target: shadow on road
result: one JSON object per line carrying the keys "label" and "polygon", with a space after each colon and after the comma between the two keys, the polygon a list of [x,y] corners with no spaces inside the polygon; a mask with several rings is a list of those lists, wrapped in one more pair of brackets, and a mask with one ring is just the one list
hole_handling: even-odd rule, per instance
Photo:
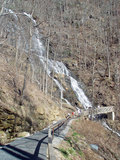
{"label": "shadow on road", "polygon": [[[11,157],[14,157],[18,159],[27,160],[44,160],[44,159],[40,157],[43,156],[45,157],[47,155],[42,155],[39,153],[40,149],[42,143],[47,144],[47,143],[43,141],[48,137],[47,135],[45,136],[40,140],[30,138],[28,137],[23,139],[27,139],[29,139],[30,141],[30,139],[36,141],[40,141],[37,143],[37,145],[34,151],[34,154],[32,154],[28,152],[23,150],[24,149],[19,148],[18,149],[19,145],[18,143],[17,147],[10,144],[6,146],[3,148],[1,149],[5,152],[8,152],[6,153],[13,156]],[[32,145],[33,141],[32,141],[30,145],[31,145],[32,148]],[[27,140],[26,141],[26,142],[23,143],[27,143],[27,141]],[[2,159],[4,160],[4,156]],[[14,158],[12,159],[14,160]]]}
{"label": "shadow on road", "polygon": [[[36,133],[33,135],[28,137],[22,138],[11,143],[3,147],[0,151],[0,157],[3,159],[0,159],[1,160],[19,160],[46,160],[47,158],[46,154],[48,142],[48,131],[47,129],[40,132]],[[64,138],[64,135],[60,135],[60,133],[65,127],[67,123],[67,122],[63,124],[62,124],[56,128],[56,129],[51,132],[53,133],[54,131],[54,136],[55,136],[59,137]],[[8,158],[9,156],[10,158],[10,159]]]}

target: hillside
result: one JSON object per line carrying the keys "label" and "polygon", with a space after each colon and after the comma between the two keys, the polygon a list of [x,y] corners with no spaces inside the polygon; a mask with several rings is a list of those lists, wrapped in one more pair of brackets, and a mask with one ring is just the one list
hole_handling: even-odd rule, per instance
{"label": "hillside", "polygon": [[72,122],[69,132],[64,139],[61,144],[57,145],[55,145],[55,152],[57,156],[57,160],[70,160],[68,159],[75,160],[119,160],[120,156],[120,150],[119,145],[120,145],[119,141],[119,137],[113,133],[112,133],[104,128],[101,124],[101,123],[93,121],[85,120],[80,118]]}
{"label": "hillside", "polygon": [[45,127],[53,121],[63,118],[67,112],[72,112],[76,106],[80,108],[86,109],[90,107],[105,106],[115,106],[116,121],[115,124],[110,122],[110,125],[118,131],[119,131],[118,127],[120,123],[120,19],[120,0],[104,0],[100,1],[90,0],[37,0],[1,0],[0,4],[0,83],[0,130],[1,130],[8,134],[8,138],[16,136],[19,131],[26,131],[33,132],[41,129]]}
{"label": "hillside", "polygon": [[[25,74],[24,76],[25,64],[26,56],[21,57],[21,61],[23,62],[21,68],[20,68],[16,71],[15,63],[15,59],[16,49],[13,47],[9,45],[2,44],[0,48],[0,134],[1,136],[0,141],[0,145],[1,143],[5,143],[10,140],[9,139],[16,137],[20,132],[26,131],[32,133],[33,133],[40,130],[44,128],[53,122],[53,121],[61,119],[65,116],[66,110],[66,109],[62,110],[60,109],[60,105],[59,100],[55,99],[54,98],[54,102],[49,95],[44,95],[36,84],[30,80],[31,73],[30,72],[30,65],[28,62],[28,69],[25,77]],[[7,141],[4,141],[3,130],[5,134],[6,132],[7,137]],[[57,101],[58,103],[55,102]]]}
{"label": "hillside", "polygon": [[[41,31],[44,35],[48,36],[48,30],[50,30],[50,57],[53,57],[59,61],[63,61],[67,68],[71,71],[73,75],[79,82],[83,83],[82,87],[91,101],[94,106],[100,105],[101,106],[110,106],[112,105],[116,107],[116,113],[119,118],[119,105],[119,72],[120,56],[119,39],[120,27],[119,16],[120,18],[119,7],[120,1],[97,1],[99,2],[91,1],[87,1],[78,0],[74,1],[65,1],[57,2],[59,1],[54,1],[54,9],[52,12],[50,9],[46,11],[50,18],[45,18],[37,16],[35,12],[34,15],[38,21],[42,22],[39,26]],[[69,97],[67,97],[74,106],[75,102],[71,101]],[[49,1],[51,9],[53,6]],[[44,4],[42,8],[45,8]]]}

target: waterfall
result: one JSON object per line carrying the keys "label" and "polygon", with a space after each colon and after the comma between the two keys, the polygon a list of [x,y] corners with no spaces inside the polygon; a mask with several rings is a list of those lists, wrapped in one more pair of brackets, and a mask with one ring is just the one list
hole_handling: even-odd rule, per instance
{"label": "waterfall", "polygon": [[[60,90],[61,94],[61,98],[65,100],[69,105],[71,103],[66,99],[63,96],[63,91],[65,91],[65,89],[60,82],[56,79],[50,76],[52,72],[59,74],[65,75],[70,81],[71,88],[74,92],[77,98],[83,106],[86,110],[87,109],[90,107],[92,107],[92,105],[83,91],[80,87],[78,82],[71,76],[70,72],[65,65],[61,62],[53,60],[50,59],[46,60],[46,56],[44,55],[45,53],[45,49],[41,41],[40,40],[38,28],[34,27],[37,23],[36,22],[32,17],[33,16],[24,12],[22,13],[16,13],[13,11],[9,9],[4,8],[2,14],[8,13],[14,17],[16,22],[17,21],[18,21],[18,16],[24,16],[31,20],[34,26],[32,28],[32,43],[31,52],[33,52],[35,57],[35,55],[36,55],[40,62],[43,66],[45,70],[46,70],[49,77],[53,79],[53,80],[56,84]],[[20,29],[22,28],[18,26],[15,28],[17,28],[16,30],[13,28],[14,35],[17,29],[20,33],[19,37],[20,36],[19,40],[21,40],[21,44],[22,43],[24,44],[25,43],[27,47],[26,48],[27,51],[29,47],[28,41],[29,43],[29,37],[25,36],[25,32],[24,28]],[[35,61],[33,57],[31,59],[33,65],[35,62]],[[18,22],[14,25],[15,27]],[[46,64],[47,62],[47,66],[46,68]],[[38,82],[37,78],[36,81]],[[21,38],[24,37],[24,39]],[[22,48],[21,45],[20,48]],[[11,31],[10,29],[9,32]],[[23,43],[22,41],[23,40]]]}
{"label": "waterfall", "polygon": [[71,83],[72,88],[75,93],[76,94],[78,99],[84,107],[86,109],[90,108],[88,107],[92,107],[92,106],[90,102],[83,91],[79,86],[77,81],[72,77],[70,77]]}

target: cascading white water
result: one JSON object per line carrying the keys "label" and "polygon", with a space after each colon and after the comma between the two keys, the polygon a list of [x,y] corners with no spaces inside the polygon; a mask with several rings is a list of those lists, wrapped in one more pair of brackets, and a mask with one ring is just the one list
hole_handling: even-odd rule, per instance
{"label": "cascading white water", "polygon": [[118,136],[120,137],[120,133],[119,133],[115,131],[107,125],[108,124],[104,121],[103,123],[102,121],[102,125],[109,130],[114,133]]}
{"label": "cascading white water", "polygon": [[[80,102],[84,107],[85,109],[89,109],[87,108],[92,107],[91,103],[90,102],[83,91],[79,86],[78,82],[72,77],[71,78],[70,73],[64,64],[61,62],[50,60],[48,60],[48,68],[47,72],[48,70],[48,74],[49,76],[52,71],[53,71],[58,74],[62,74],[68,76],[70,80],[71,84],[71,86],[77,97]],[[63,88],[60,84],[55,78],[54,80],[61,90],[65,90]],[[42,59],[42,61],[44,64],[45,66],[46,60],[44,59]]]}
{"label": "cascading white water", "polygon": [[78,99],[84,107],[86,109],[90,108],[88,107],[92,107],[92,106],[90,102],[83,91],[79,86],[78,83],[74,78],[70,77],[71,83],[72,88],[76,94],[78,98]]}
{"label": "cascading white water", "polygon": [[[65,91],[65,90],[58,80],[57,80],[52,77],[51,76],[51,74],[54,70],[54,73],[66,75],[70,81],[71,85],[71,87],[73,90],[78,99],[85,109],[87,109],[92,106],[90,102],[83,91],[79,86],[79,84],[70,74],[70,73],[66,67],[62,62],[56,61],[49,59],[47,61],[47,68],[46,65],[46,57],[44,55],[45,48],[40,40],[39,36],[39,32],[37,28],[35,27],[33,27],[32,42],[32,44],[31,51],[35,53],[33,54],[37,53],[36,55],[38,56],[40,61],[43,65],[47,72],[50,77],[52,78],[60,90],[61,92],[61,98],[63,99],[69,104],[68,100],[64,99],[63,95],[63,91]],[[18,18],[17,15],[23,15],[29,18],[33,23],[33,25],[36,25],[36,21],[33,19],[31,15],[24,12],[19,14],[20,13],[16,13],[9,9],[4,9],[5,11],[6,12],[12,15],[16,18],[16,22]],[[27,42],[27,38],[25,41]],[[23,33],[25,32],[23,31],[22,31]],[[21,40],[21,37],[20,38]]]}

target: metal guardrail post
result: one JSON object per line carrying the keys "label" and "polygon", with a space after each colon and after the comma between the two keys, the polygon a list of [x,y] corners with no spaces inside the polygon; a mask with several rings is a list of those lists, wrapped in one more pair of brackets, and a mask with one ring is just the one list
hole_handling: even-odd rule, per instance
{"label": "metal guardrail post", "polygon": [[49,128],[48,133],[48,143],[52,143],[52,137],[51,132],[51,128]]}
{"label": "metal guardrail post", "polygon": [[52,140],[54,137],[54,127],[52,130]]}
{"label": "metal guardrail post", "polygon": [[58,129],[58,135],[59,133],[59,127],[60,127],[71,117],[69,116],[67,117],[65,118],[67,119],[62,120],[62,121],[51,126],[48,131],[48,152],[49,160],[56,160],[54,153],[53,146],[52,147],[52,142],[54,135],[55,130]]}
{"label": "metal guardrail post", "polygon": [[49,128],[48,133],[48,152],[49,160],[56,160],[56,158],[55,158],[52,144],[52,137],[51,132],[51,128]]}

